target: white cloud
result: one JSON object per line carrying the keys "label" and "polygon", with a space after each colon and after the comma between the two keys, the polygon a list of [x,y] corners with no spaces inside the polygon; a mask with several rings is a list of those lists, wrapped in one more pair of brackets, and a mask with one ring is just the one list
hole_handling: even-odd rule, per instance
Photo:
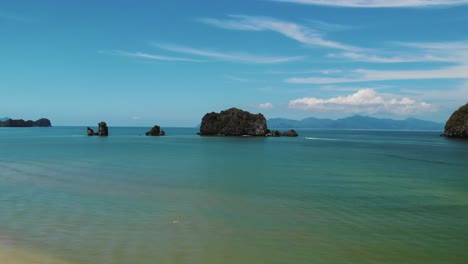
{"label": "white cloud", "polygon": [[343,111],[355,113],[364,113],[368,114],[383,113],[388,113],[402,115],[415,114],[423,112],[433,111],[433,106],[423,101],[417,101],[408,97],[398,98],[396,96],[384,95],[379,94],[373,89],[368,88],[359,90],[354,94],[326,99],[311,97],[305,97],[289,101],[289,108],[306,110],[329,111]]}
{"label": "white cloud", "polygon": [[335,74],[337,74],[343,72],[342,70],[336,69],[326,69],[318,70],[314,69],[316,70],[298,70],[294,71],[278,70],[270,70],[263,73],[268,74],[272,74],[276,75],[280,74],[285,75],[304,74],[318,73],[326,75]]}
{"label": "white cloud", "polygon": [[139,120],[142,118],[139,116],[134,116],[130,118],[133,120]]}
{"label": "white cloud", "polygon": [[316,20],[310,20],[310,23],[317,29],[324,32],[331,32],[342,31],[356,28],[356,26],[345,25],[339,24],[330,23],[322,21]]}
{"label": "white cloud", "polygon": [[114,50],[109,53],[116,55],[129,57],[147,59],[163,61],[175,61],[196,62],[203,62],[200,60],[191,59],[187,58],[176,57],[157,55],[139,52],[129,52],[117,50]]}
{"label": "white cloud", "polygon": [[362,53],[348,52],[336,54],[335,53],[329,54],[328,57],[333,58],[338,58],[349,59],[353,61],[365,62],[378,63],[398,63],[421,62],[452,62],[453,60],[452,58],[433,56],[434,55],[425,54],[418,56],[405,55],[401,56],[389,56],[385,57],[374,55]]}
{"label": "white cloud", "polygon": [[202,22],[216,27],[233,30],[256,31],[273,31],[304,44],[324,47],[345,50],[360,50],[360,48],[324,39],[320,33],[310,28],[294,23],[266,17],[244,16],[238,15],[233,15],[228,19],[223,20],[221,19],[215,19],[209,18],[201,19]]}
{"label": "white cloud", "polygon": [[[404,55],[389,57],[376,56],[363,53],[347,52],[340,54],[332,54],[328,57],[337,58],[345,58],[354,61],[381,63],[425,62],[439,63],[440,66],[429,69],[397,70],[380,70],[360,69],[343,71],[340,76],[334,76],[332,77],[317,73],[313,76],[307,77],[295,77],[284,80],[289,83],[304,84],[327,84],[395,80],[443,79],[468,79],[468,42],[442,42],[440,43],[397,43],[400,47],[403,46],[409,48]],[[421,55],[410,55],[412,54],[423,54]]]}
{"label": "white cloud", "polygon": [[219,60],[226,61],[247,63],[266,64],[282,63],[301,60],[305,57],[298,56],[294,57],[270,57],[253,55],[249,54],[236,53],[222,52],[209,50],[190,48],[192,47],[187,47],[172,45],[154,45],[160,48],[174,52],[206,57]]}
{"label": "white cloud", "polygon": [[[468,42],[446,42],[424,43],[416,43],[392,42],[398,46],[398,52],[394,52],[370,50],[359,52],[352,52],[332,53],[327,56],[330,58],[335,58],[348,59],[352,61],[379,63],[397,63],[420,62],[450,62],[456,64],[467,64],[468,56]],[[400,50],[403,46],[407,50]],[[379,55],[375,55],[375,53],[379,53]]]}
{"label": "white cloud", "polygon": [[294,78],[289,78],[284,81],[288,83],[299,84],[331,84],[342,83],[361,82],[359,81],[364,82],[365,80],[354,79],[350,78],[343,78],[339,77],[335,78],[323,77],[303,77],[305,78],[297,77],[292,77]]}
{"label": "white cloud", "polygon": [[448,52],[455,50],[463,50],[467,51],[468,49],[468,42],[415,42],[396,42],[396,44],[403,46],[411,47],[429,50],[441,50],[450,51]]}
{"label": "white cloud", "polygon": [[432,79],[468,79],[468,64],[466,65],[460,65],[444,67],[435,69],[421,70],[376,70],[360,69],[346,72],[344,77],[331,78],[325,77],[306,77],[304,78],[298,77],[289,78],[284,81],[289,83],[302,84],[324,84],[345,83],[362,82],[377,81],[400,80],[409,80]]}
{"label": "white cloud", "polygon": [[418,7],[441,6],[467,4],[468,0],[273,0],[271,1],[283,2],[287,2],[300,4],[321,5],[341,7],[361,7],[365,8],[398,7]]}
{"label": "white cloud", "polygon": [[273,104],[269,102],[265,103],[263,103],[258,105],[258,108],[265,109],[269,109],[273,108]]}

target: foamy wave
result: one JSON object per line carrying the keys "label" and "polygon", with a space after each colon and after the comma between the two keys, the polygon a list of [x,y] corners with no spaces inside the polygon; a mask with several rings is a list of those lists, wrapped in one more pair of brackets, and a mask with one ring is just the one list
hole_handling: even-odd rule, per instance
{"label": "foamy wave", "polygon": [[332,141],[340,141],[339,139],[323,138],[307,137],[304,139],[311,140],[317,140]]}

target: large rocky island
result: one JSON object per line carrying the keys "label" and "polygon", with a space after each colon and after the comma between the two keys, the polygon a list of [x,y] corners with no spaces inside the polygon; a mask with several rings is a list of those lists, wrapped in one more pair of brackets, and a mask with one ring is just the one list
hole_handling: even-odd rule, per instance
{"label": "large rocky island", "polygon": [[254,114],[235,108],[230,108],[219,113],[211,112],[213,113],[208,113],[203,117],[200,129],[200,135],[209,135],[232,136],[265,136],[267,133],[267,126],[265,117],[261,114]]}
{"label": "large rocky island", "polygon": [[0,127],[52,127],[50,119],[42,118],[35,121],[29,120],[26,121],[22,119],[9,119],[4,121],[0,121]]}
{"label": "large rocky island", "polygon": [[199,134],[205,136],[272,136],[274,137],[279,136],[298,137],[297,133],[293,130],[290,130],[283,133],[276,131],[270,131],[267,127],[267,123],[265,118],[261,113],[255,114],[235,108],[231,108],[218,113],[212,112],[205,115],[202,120]]}
{"label": "large rocky island", "polygon": [[455,138],[463,138],[468,139],[468,104],[464,104],[466,105],[462,106],[457,110],[453,113],[446,123],[445,128],[445,130],[443,136]]}

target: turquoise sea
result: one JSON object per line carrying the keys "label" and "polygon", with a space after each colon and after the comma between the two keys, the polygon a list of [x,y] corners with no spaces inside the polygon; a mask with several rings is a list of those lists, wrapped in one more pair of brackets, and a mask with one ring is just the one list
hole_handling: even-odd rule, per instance
{"label": "turquoise sea", "polygon": [[343,131],[300,130],[299,138],[241,138],[199,137],[193,128],[166,128],[167,137],[146,137],[142,135],[150,128],[110,128],[109,138],[87,137],[85,127],[56,127],[52,128],[0,128],[0,263],[68,263],[72,264],[175,263],[211,264],[234,263],[468,263],[468,141],[453,140],[439,137],[440,132]]}

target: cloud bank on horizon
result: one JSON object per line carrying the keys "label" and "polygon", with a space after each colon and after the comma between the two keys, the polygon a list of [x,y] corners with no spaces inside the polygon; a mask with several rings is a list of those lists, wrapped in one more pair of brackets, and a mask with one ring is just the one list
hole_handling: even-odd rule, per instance
{"label": "cloud bank on horizon", "polygon": [[389,113],[393,113],[399,115],[411,115],[423,112],[435,110],[433,106],[423,101],[419,102],[413,99],[406,97],[399,99],[395,98],[391,98],[392,94],[386,96],[378,94],[374,89],[367,88],[359,90],[355,93],[350,95],[336,97],[327,99],[323,99],[311,97],[307,97],[291,100],[289,103],[289,107],[295,109],[327,111],[346,111],[350,113],[364,113],[368,114]]}
{"label": "cloud bank on horizon", "polygon": [[[443,122],[453,110],[468,100],[468,27],[464,26],[468,15],[468,0],[280,0],[258,1],[240,0],[206,9],[203,2],[189,3],[179,0],[162,0],[163,4],[147,3],[143,6],[131,8],[117,5],[108,6],[101,3],[87,3],[86,10],[45,0],[42,14],[33,8],[16,2],[10,6],[0,5],[0,21],[4,36],[2,43],[6,55],[18,60],[0,61],[0,87],[8,87],[5,109],[12,109],[1,115],[12,116],[25,110],[12,103],[29,94],[32,118],[40,107],[34,99],[44,94],[57,99],[47,106],[80,111],[82,104],[101,106],[100,102],[112,97],[108,108],[97,110],[115,112],[135,122],[150,122],[152,116],[147,109],[153,109],[155,97],[160,111],[177,110],[170,120],[179,120],[189,112],[190,117],[181,121],[192,125],[204,112],[236,107],[254,111],[261,110],[266,116],[298,119],[313,116],[329,118],[345,116],[354,113],[394,118],[416,117]],[[27,50],[24,43],[37,43]],[[86,15],[93,17],[90,21],[80,19]],[[61,78],[44,78],[55,74]],[[45,109],[41,114],[51,116]]]}

